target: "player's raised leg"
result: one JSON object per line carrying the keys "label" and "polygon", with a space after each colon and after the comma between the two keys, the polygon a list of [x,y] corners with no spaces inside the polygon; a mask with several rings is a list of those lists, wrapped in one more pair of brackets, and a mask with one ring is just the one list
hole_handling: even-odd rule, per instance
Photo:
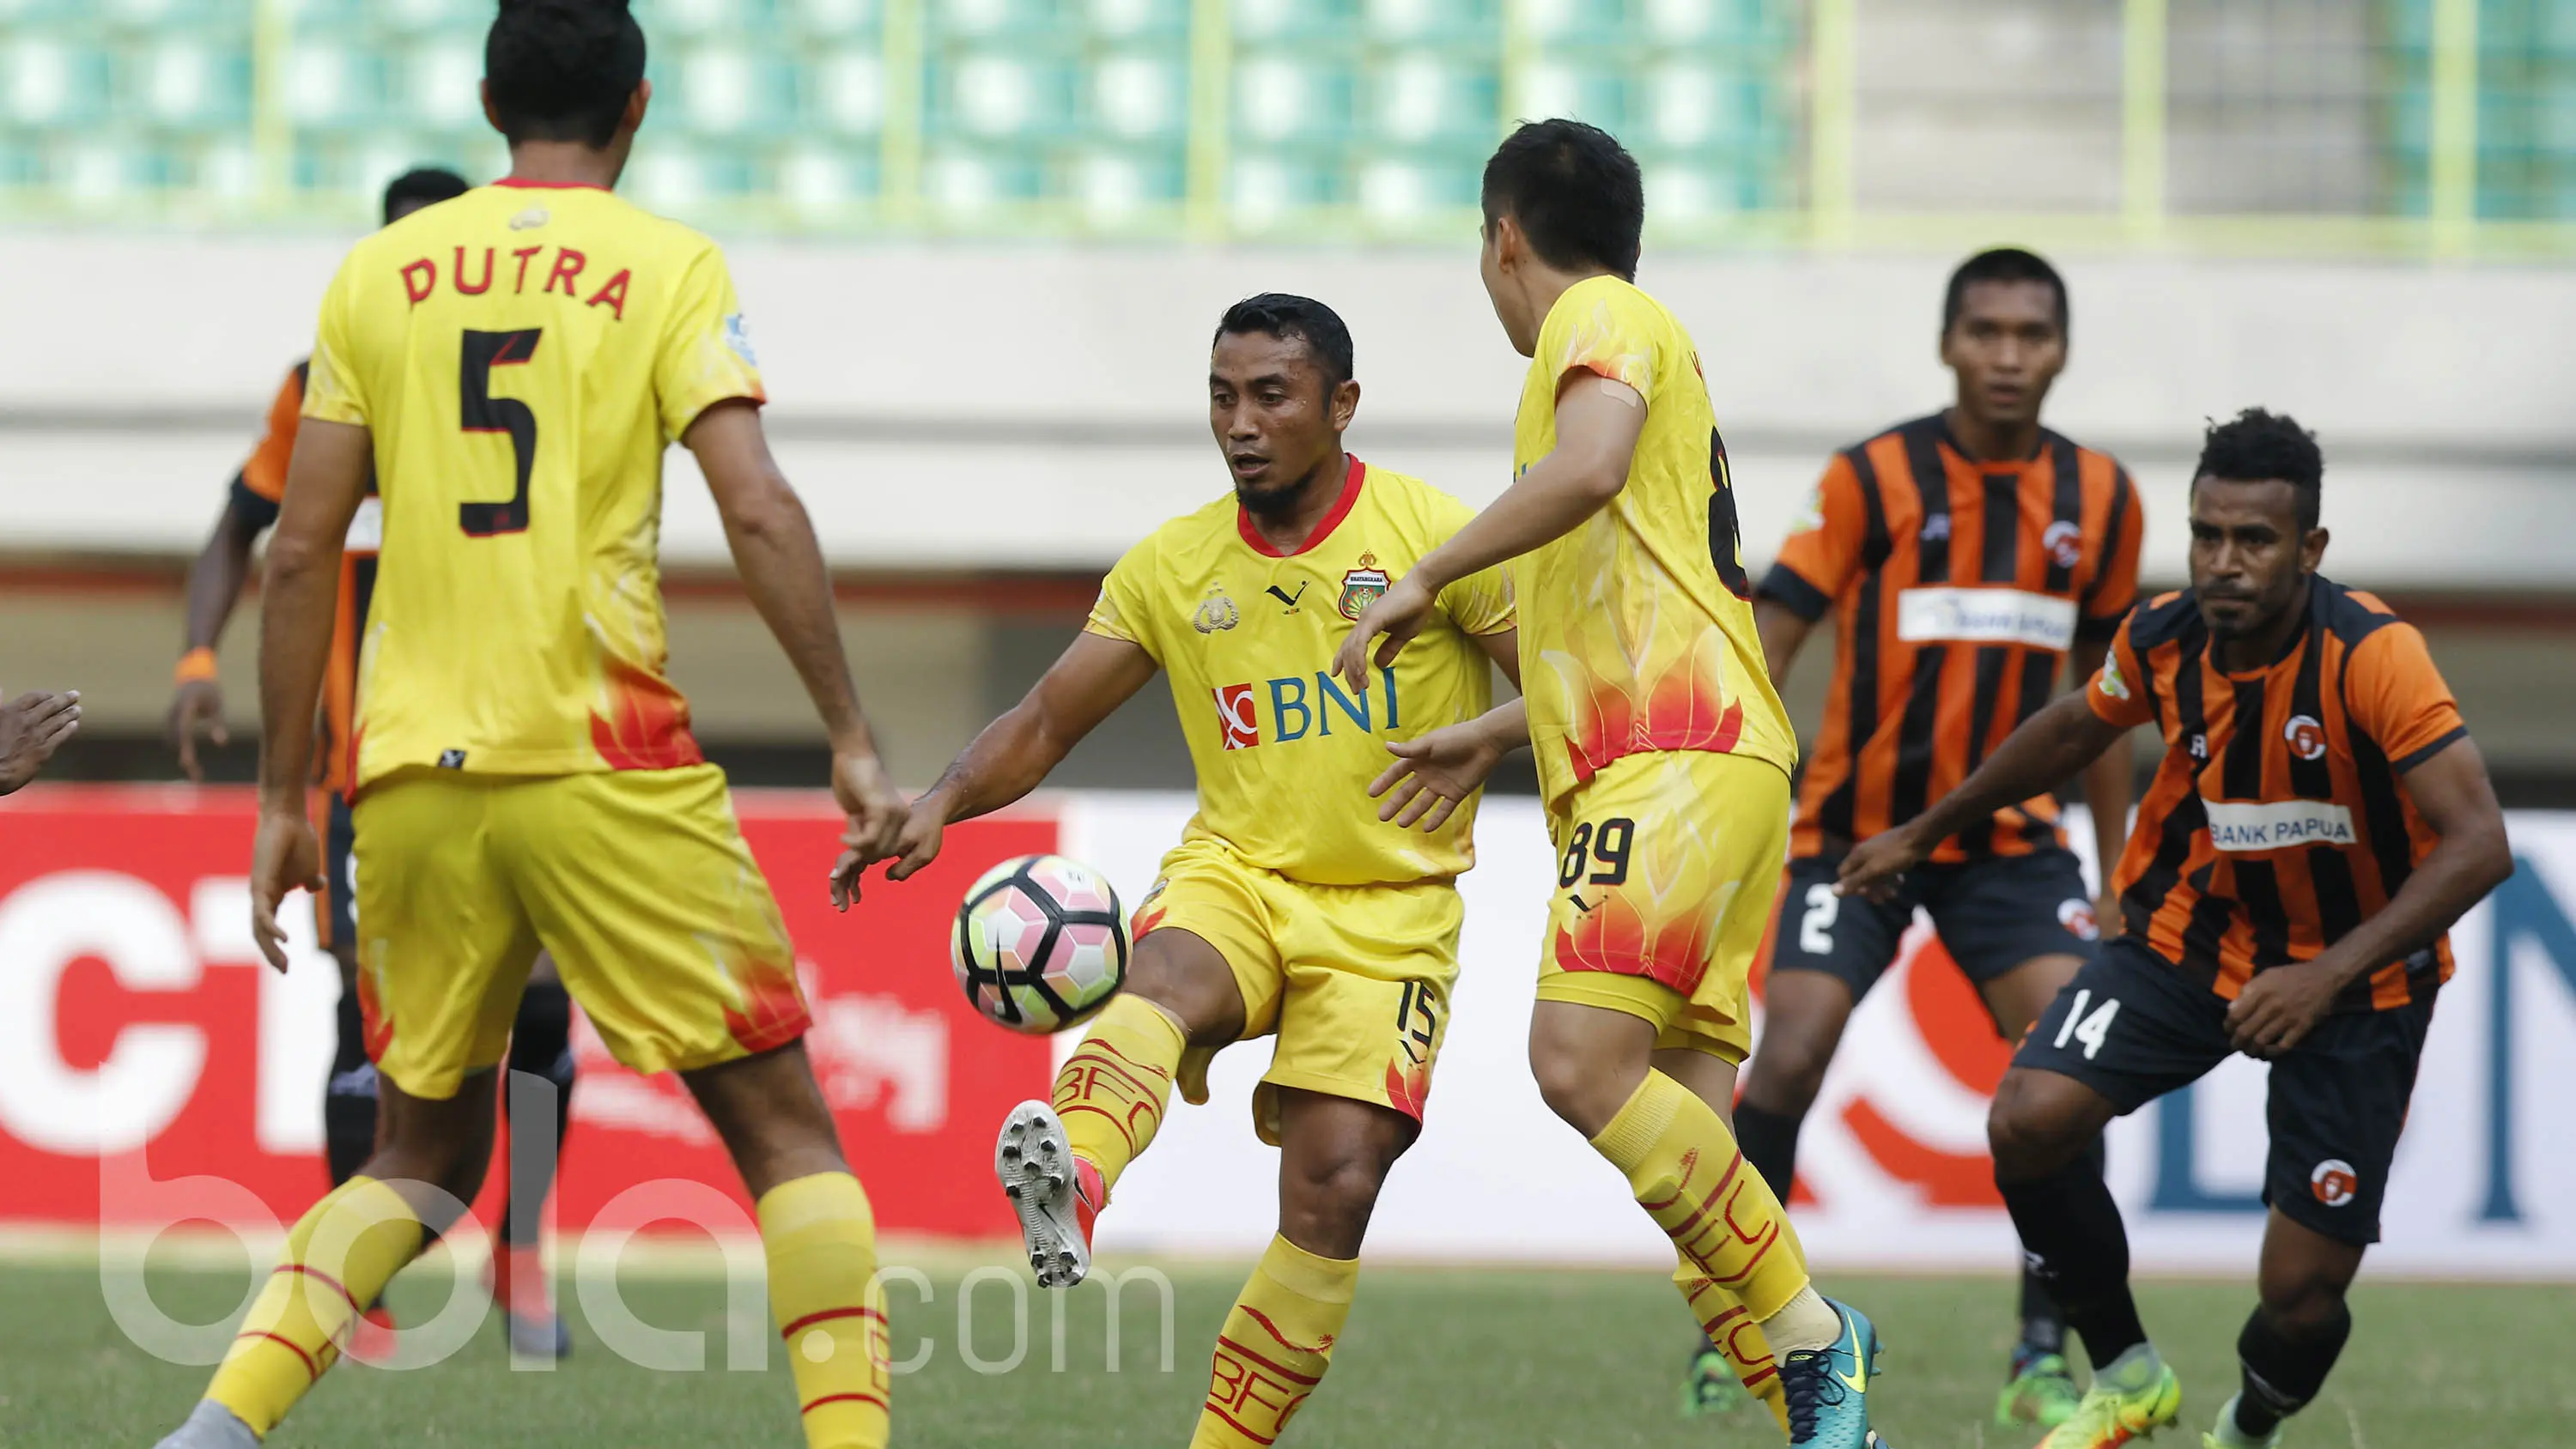
{"label": "player's raised leg", "polygon": [[[1105,1007],[1058,1074],[1049,1101],[1024,1102],[1007,1117],[996,1145],[996,1175],[1020,1219],[1029,1260],[1042,1286],[1069,1288],[1089,1272],[1092,1225],[1124,1171],[1153,1141],[1190,1048],[1215,1048],[1242,1038],[1247,1017],[1243,994],[1225,956],[1205,938],[1187,929],[1159,923],[1137,939],[1127,987]],[[1159,920],[1151,899],[1138,915]]]}
{"label": "player's raised leg", "polygon": [[1255,1449],[1272,1444],[1322,1379],[1351,1309],[1366,1228],[1388,1171],[1419,1133],[1418,1121],[1389,1107],[1313,1091],[1279,1088],[1280,1227],[1221,1328],[1213,1356],[1210,1390],[1191,1440],[1192,1449]]}

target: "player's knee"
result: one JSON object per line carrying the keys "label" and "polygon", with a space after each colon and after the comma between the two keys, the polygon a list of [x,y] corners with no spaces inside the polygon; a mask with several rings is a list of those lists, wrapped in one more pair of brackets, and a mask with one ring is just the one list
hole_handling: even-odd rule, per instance
{"label": "player's knee", "polygon": [[1832,1045],[1795,1032],[1777,1033],[1767,1028],[1760,1049],[1745,1069],[1744,1101],[1764,1111],[1785,1117],[1802,1117],[1814,1104],[1833,1054]]}
{"label": "player's knee", "polygon": [[1137,953],[1125,991],[1168,1012],[1179,1020],[1187,1036],[1195,1045],[1212,1045],[1231,1041],[1241,1034],[1243,1019],[1242,992],[1225,966],[1170,953]]}
{"label": "player's knee", "polygon": [[2264,1316],[2284,1335],[2293,1339],[2329,1336],[2349,1316],[2345,1298],[2350,1276],[2339,1264],[2321,1260],[2281,1262],[2265,1261],[2258,1274],[2258,1291]]}
{"label": "player's knee", "polygon": [[1530,1063],[1538,1090],[1551,1111],[1589,1138],[1598,1136],[1621,1110],[1637,1082],[1623,1079],[1615,1065],[1566,1043],[1534,1033],[1530,1048]]}
{"label": "player's knee", "polygon": [[1282,1232],[1294,1242],[1326,1257],[1355,1257],[1385,1177],[1387,1167],[1370,1153],[1354,1152],[1311,1165],[1292,1176],[1282,1202]]}
{"label": "player's knee", "polygon": [[2027,1074],[2009,1071],[1997,1089],[1988,1113],[1988,1139],[1998,1182],[2025,1182],[2046,1177],[2081,1147],[2045,1099],[2045,1094]]}

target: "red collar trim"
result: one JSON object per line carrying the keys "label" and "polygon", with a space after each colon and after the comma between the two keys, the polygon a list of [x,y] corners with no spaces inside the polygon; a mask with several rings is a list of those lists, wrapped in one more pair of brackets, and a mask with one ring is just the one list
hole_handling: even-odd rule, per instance
{"label": "red collar trim", "polygon": [[1360,496],[1367,465],[1351,454],[1345,484],[1332,508],[1318,524],[1301,547],[1292,553],[1284,553],[1273,545],[1260,533],[1248,511],[1238,504],[1238,529],[1242,539],[1260,555],[1275,558],[1290,557],[1310,552],[1322,544],[1350,513]]}
{"label": "red collar trim", "polygon": [[494,186],[512,189],[558,189],[567,190],[574,189],[607,190],[608,188],[591,183],[572,181],[547,181],[510,177],[504,177],[489,183]]}

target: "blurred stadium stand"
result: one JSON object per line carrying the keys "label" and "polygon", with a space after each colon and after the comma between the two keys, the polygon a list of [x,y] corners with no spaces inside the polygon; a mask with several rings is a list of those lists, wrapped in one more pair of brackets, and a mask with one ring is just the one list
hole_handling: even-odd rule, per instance
{"label": "blurred stadium stand", "polygon": [[[1942,272],[1969,248],[2008,240],[2050,249],[2075,284],[2075,356],[2050,421],[2127,459],[2149,492],[2151,577],[2181,577],[2181,495],[2201,420],[2258,400],[2294,410],[2326,437],[2336,571],[2421,613],[2515,799],[2576,804],[2576,422],[2576,0],[814,0],[639,0],[656,98],[626,189],[728,243],[773,389],[772,428],[844,574],[854,651],[903,773],[924,780],[983,718],[1018,694],[1076,624],[1097,572],[1145,527],[1221,487],[1197,408],[1206,327],[1228,299],[1272,286],[1325,296],[1353,321],[1367,396],[1354,447],[1480,501],[1501,486],[1516,373],[1468,265],[1478,166],[1506,118],[1575,113],[1616,130],[1646,166],[1651,223],[1646,277],[1696,330],[1744,490],[1747,554],[1767,557],[1828,449],[1943,399],[1932,336]],[[166,775],[155,734],[179,631],[176,586],[281,370],[306,346],[313,300],[392,173],[441,160],[480,180],[506,162],[474,99],[490,0],[0,0],[0,265],[21,282],[1,292],[0,497],[0,683],[83,686],[91,722],[66,771]],[[758,777],[811,778],[801,698],[729,584],[710,508],[675,454],[665,551],[675,573],[675,666],[715,752]],[[1074,762],[1068,783],[1179,783],[1175,734],[1158,688]],[[253,611],[225,652],[237,723],[251,710]],[[1797,671],[1804,710],[1829,667],[1820,657]]]}

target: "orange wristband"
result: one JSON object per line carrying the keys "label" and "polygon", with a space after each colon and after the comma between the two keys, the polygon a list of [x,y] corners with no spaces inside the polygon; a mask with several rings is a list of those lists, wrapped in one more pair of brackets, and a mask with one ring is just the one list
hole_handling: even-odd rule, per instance
{"label": "orange wristband", "polygon": [[216,679],[218,672],[217,656],[212,648],[199,647],[190,650],[179,659],[175,672],[175,682],[182,684],[195,681]]}

